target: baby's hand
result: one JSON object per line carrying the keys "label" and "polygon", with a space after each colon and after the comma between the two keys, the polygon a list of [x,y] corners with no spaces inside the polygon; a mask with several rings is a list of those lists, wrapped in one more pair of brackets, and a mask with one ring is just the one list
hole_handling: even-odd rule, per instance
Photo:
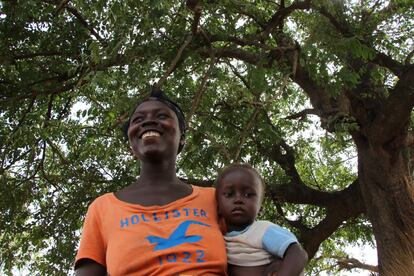
{"label": "baby's hand", "polygon": [[278,272],[282,264],[282,259],[275,259],[273,262],[268,265],[265,271],[264,275],[267,276],[277,276],[277,272]]}

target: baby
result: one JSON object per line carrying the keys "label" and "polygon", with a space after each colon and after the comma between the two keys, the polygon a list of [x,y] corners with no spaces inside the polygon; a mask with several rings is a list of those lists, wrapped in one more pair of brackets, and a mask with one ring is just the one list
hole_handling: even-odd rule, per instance
{"label": "baby", "polygon": [[[297,276],[301,274],[307,262],[308,258],[306,251],[302,249],[296,238],[290,231],[268,221],[255,220],[259,212],[264,195],[264,183],[261,177],[255,169],[249,165],[245,164],[232,164],[224,169],[219,175],[216,182],[216,192],[219,214],[224,220],[227,228],[227,232],[224,236],[226,243],[228,262],[228,271],[229,275],[241,276],[262,275],[268,274],[280,276],[287,275]],[[272,262],[277,265],[268,266]],[[280,262],[277,258],[281,258]]]}

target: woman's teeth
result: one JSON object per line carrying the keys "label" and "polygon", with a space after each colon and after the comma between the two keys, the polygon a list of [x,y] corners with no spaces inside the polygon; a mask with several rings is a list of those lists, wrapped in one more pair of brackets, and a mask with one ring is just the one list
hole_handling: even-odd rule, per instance
{"label": "woman's teeth", "polygon": [[142,139],[144,139],[148,137],[157,137],[161,135],[157,132],[155,131],[147,131],[149,132],[145,132],[142,136]]}

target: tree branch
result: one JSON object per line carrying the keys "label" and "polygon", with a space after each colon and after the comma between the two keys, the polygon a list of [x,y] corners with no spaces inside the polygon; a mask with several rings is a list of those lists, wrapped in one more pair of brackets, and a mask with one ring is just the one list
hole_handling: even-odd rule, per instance
{"label": "tree branch", "polygon": [[414,49],[410,51],[410,52],[405,59],[404,62],[405,65],[409,65],[410,63],[410,61],[414,54]]}
{"label": "tree branch", "polygon": [[60,13],[71,0],[62,0],[58,6],[57,7],[55,13],[56,14]]}
{"label": "tree branch", "polygon": [[[390,91],[390,95],[386,101],[382,109],[381,116],[377,116],[373,123],[374,127],[370,128],[370,136],[375,138],[375,143],[383,143],[388,142],[396,136],[400,135],[409,122],[412,110],[414,106],[414,66],[411,66],[411,68],[403,73],[394,88]],[[404,141],[398,141],[401,143]],[[394,146],[400,146],[399,144]]]}
{"label": "tree branch", "polygon": [[247,137],[249,132],[251,132],[253,129],[253,125],[256,120],[258,115],[261,110],[261,106],[257,106],[256,104],[256,106],[253,113],[250,118],[239,137],[239,144],[235,151],[233,160],[235,161],[233,162],[237,162],[239,159],[240,152]]}
{"label": "tree branch", "polygon": [[276,48],[266,45],[268,44],[262,43],[260,42],[257,35],[246,37],[248,38],[240,38],[235,36],[218,34],[219,35],[210,35],[209,38],[211,42],[223,42],[223,41],[227,42],[231,42],[243,47],[246,46],[254,46],[264,50],[269,51],[273,50]]}
{"label": "tree branch", "polygon": [[345,269],[349,270],[354,269],[359,269],[368,270],[372,272],[379,272],[378,270],[378,266],[371,265],[363,263],[360,261],[354,258],[349,258],[337,256],[331,256],[330,258],[336,259],[337,261],[337,265],[338,265],[340,269]]}
{"label": "tree branch", "polygon": [[320,206],[326,208],[326,217],[317,225],[313,228],[301,227],[296,227],[300,232],[300,240],[303,242],[305,250],[307,251],[310,258],[314,256],[322,242],[330,236],[341,226],[343,222],[356,217],[363,213],[364,209],[358,186],[358,182],[356,179],[352,184],[342,191],[332,192],[323,192],[314,190],[302,185],[296,185],[292,183],[279,185],[269,185],[268,193],[273,200],[280,202],[285,202],[303,204],[310,204]]}
{"label": "tree branch", "polygon": [[197,108],[201,101],[203,95],[206,90],[207,86],[206,85],[209,78],[214,67],[216,60],[213,54],[212,53],[210,65],[208,69],[203,78],[199,88],[193,100],[189,114],[187,116],[187,129],[192,121],[192,118]]}
{"label": "tree branch", "polygon": [[[223,162],[226,163],[230,162],[231,158],[231,156],[226,146],[221,143],[217,142],[217,141],[216,137],[211,136],[208,132],[205,132],[201,134],[204,138],[210,141],[214,148],[215,147],[219,149],[219,150],[222,154],[224,159]],[[194,132],[195,130],[191,127],[189,127],[189,131]]]}
{"label": "tree branch", "polygon": [[263,37],[267,37],[272,31],[275,27],[280,26],[283,24],[284,19],[294,11],[297,10],[306,10],[310,8],[311,1],[310,0],[306,0],[302,2],[296,1],[294,1],[294,3],[288,7],[284,7],[284,0],[283,2],[278,10],[267,23],[262,34]]}
{"label": "tree branch", "polygon": [[[366,41],[359,40],[360,44],[364,45],[370,49],[376,54],[372,61],[377,64],[388,69],[392,72],[397,76],[401,76],[401,75],[404,70],[404,65],[388,56],[375,50],[372,46],[364,42]],[[335,16],[331,14],[324,8],[318,8],[319,13],[326,17],[329,21],[334,27],[343,37],[348,38],[356,36],[351,30],[351,29],[347,22],[343,21],[339,22]]]}
{"label": "tree branch", "polygon": [[193,36],[190,34],[191,35],[187,35],[187,37],[184,42],[179,48],[175,57],[172,61],[168,69],[165,73],[160,79],[154,86],[157,88],[161,88],[161,87],[170,74],[175,70],[178,63],[181,58],[182,54],[184,50],[191,41]]}
{"label": "tree branch", "polygon": [[198,26],[200,21],[201,15],[201,7],[198,2],[197,0],[188,0],[186,3],[187,8],[188,8],[193,11],[194,15],[194,17],[191,26],[191,34],[187,35],[187,37],[184,42],[179,48],[175,57],[172,61],[171,64],[168,69],[165,73],[155,85],[154,83],[154,87],[158,88],[162,88],[161,87],[170,74],[176,69],[177,65],[181,58],[184,50],[186,48],[193,38],[193,36],[197,34]]}
{"label": "tree branch", "polygon": [[320,117],[321,115],[320,111],[313,109],[305,109],[297,113],[290,115],[284,118],[286,119],[290,119],[290,120],[294,119],[298,119],[302,120],[308,115],[316,115]]}
{"label": "tree branch", "polygon": [[337,21],[338,17],[335,16],[328,12],[324,7],[319,7],[321,8],[316,9],[320,14],[327,18],[329,22],[333,25],[335,29],[339,31],[343,36],[343,37],[348,38],[353,37],[353,34],[349,27],[347,23],[343,21],[341,22]]}
{"label": "tree branch", "polygon": [[82,26],[83,25],[101,44],[105,45],[107,44],[105,40],[102,38],[100,36],[94,29],[84,18],[79,12],[77,9],[72,6],[68,5],[66,5],[65,8],[73,15],[78,19]]}
{"label": "tree branch", "polygon": [[405,66],[399,62],[393,59],[389,56],[385,54],[375,51],[376,55],[372,61],[380,66],[384,67],[388,69],[395,75],[399,77],[401,77],[405,69],[404,68]]}
{"label": "tree branch", "polygon": [[333,104],[335,100],[331,98],[329,92],[323,87],[318,84],[311,78],[309,73],[304,67],[297,63],[296,74],[291,77],[293,81],[294,81],[302,88],[304,92],[308,95],[313,107],[322,115],[319,117],[324,117],[335,113],[338,111]]}
{"label": "tree branch", "polygon": [[[216,58],[233,58],[244,61],[251,64],[256,64],[258,63],[266,57],[265,55],[258,54],[247,51],[241,49],[226,47],[222,47],[224,48],[215,48],[214,51]],[[202,57],[206,57],[209,55],[205,52],[201,51],[200,53]]]}
{"label": "tree branch", "polygon": [[13,55],[13,60],[29,59],[37,57],[44,57],[57,56],[61,56],[66,54],[64,52],[52,51],[50,52],[45,52],[31,53],[27,53],[15,55]]}

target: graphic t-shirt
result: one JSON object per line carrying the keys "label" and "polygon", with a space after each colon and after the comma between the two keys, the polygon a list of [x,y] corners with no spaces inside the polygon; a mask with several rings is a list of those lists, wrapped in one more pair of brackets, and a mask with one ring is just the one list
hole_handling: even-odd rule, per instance
{"label": "graphic t-shirt", "polygon": [[106,194],[96,199],[89,207],[85,220],[79,249],[75,261],[85,258],[89,258],[106,267],[110,276],[124,275],[226,275],[226,265],[227,261],[224,240],[218,224],[217,211],[214,189],[192,186],[193,192],[188,196],[163,206],[151,206],[147,207],[136,204],[131,204],[118,200],[113,193]]}

